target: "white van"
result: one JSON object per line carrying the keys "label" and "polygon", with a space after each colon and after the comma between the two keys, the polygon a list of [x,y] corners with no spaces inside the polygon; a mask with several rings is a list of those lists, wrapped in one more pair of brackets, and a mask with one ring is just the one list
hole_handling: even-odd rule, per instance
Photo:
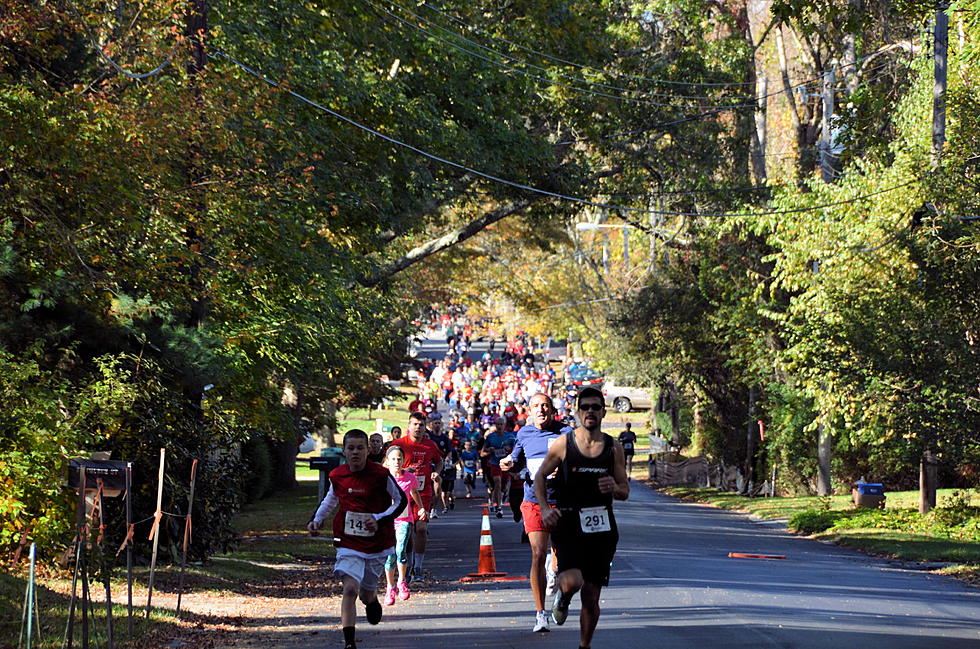
{"label": "white van", "polygon": [[634,379],[630,377],[617,378],[613,377],[606,377],[602,390],[607,408],[611,408],[620,413],[625,413],[632,410],[652,408],[653,403],[651,392],[645,388],[637,387]]}

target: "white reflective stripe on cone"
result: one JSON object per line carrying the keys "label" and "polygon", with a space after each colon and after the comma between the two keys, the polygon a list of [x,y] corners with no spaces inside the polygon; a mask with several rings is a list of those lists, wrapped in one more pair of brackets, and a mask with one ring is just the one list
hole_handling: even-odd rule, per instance
{"label": "white reflective stripe on cone", "polygon": [[483,546],[492,546],[492,537],[489,535],[482,535],[480,539],[480,545]]}

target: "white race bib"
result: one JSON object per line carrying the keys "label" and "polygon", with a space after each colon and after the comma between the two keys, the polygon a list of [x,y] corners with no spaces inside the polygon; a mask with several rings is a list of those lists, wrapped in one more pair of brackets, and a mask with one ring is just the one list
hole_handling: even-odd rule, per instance
{"label": "white race bib", "polygon": [[[532,479],[537,473],[546,458],[542,457],[543,458],[527,459],[527,467]],[[552,437],[547,440],[547,446],[549,450],[554,443],[559,437]],[[546,478],[551,479],[556,478],[558,469],[557,468]]]}
{"label": "white race bib", "polygon": [[494,454],[496,458],[501,459],[509,455],[511,453],[507,449],[503,448],[494,448]]}
{"label": "white race bib", "polygon": [[597,507],[583,508],[579,512],[581,528],[584,533],[592,533],[607,532],[611,531],[611,527],[608,508],[604,506]]}
{"label": "white race bib", "polygon": [[374,533],[367,530],[365,523],[369,520],[374,520],[373,514],[369,513],[347,511],[345,517],[345,533],[352,536],[368,537],[373,536]]}
{"label": "white race bib", "polygon": [[421,492],[424,491],[425,485],[425,475],[421,474],[416,474],[416,477],[418,484],[417,490]]}

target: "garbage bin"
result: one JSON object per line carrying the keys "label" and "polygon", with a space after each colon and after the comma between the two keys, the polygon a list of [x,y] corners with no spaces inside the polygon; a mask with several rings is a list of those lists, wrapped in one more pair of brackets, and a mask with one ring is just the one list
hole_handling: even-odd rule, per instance
{"label": "garbage bin", "polygon": [[852,486],[852,501],[855,507],[864,507],[884,509],[886,496],[885,495],[884,485],[880,483],[857,483]]}

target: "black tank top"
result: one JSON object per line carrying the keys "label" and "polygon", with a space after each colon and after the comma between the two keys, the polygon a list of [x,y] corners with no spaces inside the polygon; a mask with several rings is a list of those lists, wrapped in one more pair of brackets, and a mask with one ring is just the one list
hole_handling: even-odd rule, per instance
{"label": "black tank top", "polygon": [[617,529],[612,507],[613,497],[612,493],[601,493],[598,487],[598,479],[604,475],[613,476],[614,456],[614,441],[608,434],[603,434],[604,448],[597,457],[590,457],[581,453],[575,441],[575,432],[566,433],[566,454],[560,470],[561,480],[557,495],[557,504],[563,513],[562,520],[572,528],[579,528],[579,513],[582,509],[601,507],[606,508],[612,533],[616,533]]}

